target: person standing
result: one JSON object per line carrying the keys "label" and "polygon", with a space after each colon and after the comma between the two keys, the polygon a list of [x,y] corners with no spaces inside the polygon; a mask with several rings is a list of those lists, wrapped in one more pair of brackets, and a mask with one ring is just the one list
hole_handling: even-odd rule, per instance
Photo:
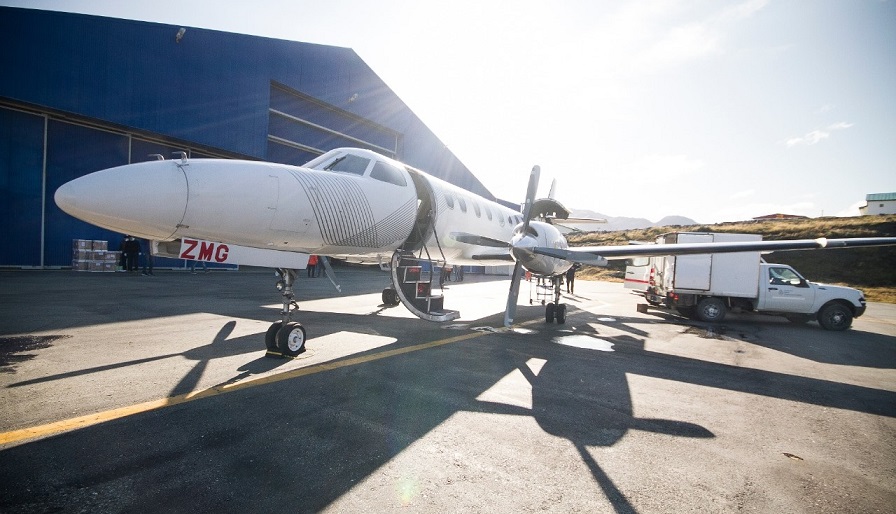
{"label": "person standing", "polygon": [[576,271],[580,268],[578,264],[573,264],[566,273],[566,285],[567,293],[574,294],[574,284]]}
{"label": "person standing", "polygon": [[135,237],[127,235],[125,239],[123,247],[125,263],[127,272],[136,272],[138,267],[138,258],[140,251],[140,246]]}
{"label": "person standing", "polygon": [[144,251],[143,256],[143,262],[142,275],[154,275],[154,257],[152,253],[152,242],[146,239],[142,239],[142,248],[140,249]]}
{"label": "person standing", "polygon": [[318,263],[318,255],[310,255],[308,260],[307,269],[307,277],[311,278],[316,276],[316,271]]}

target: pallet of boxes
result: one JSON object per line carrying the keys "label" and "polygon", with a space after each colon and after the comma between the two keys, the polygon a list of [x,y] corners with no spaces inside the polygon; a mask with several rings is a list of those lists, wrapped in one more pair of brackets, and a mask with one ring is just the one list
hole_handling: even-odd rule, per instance
{"label": "pallet of boxes", "polygon": [[74,239],[72,251],[73,255],[72,262],[72,269],[76,271],[99,272],[114,272],[120,269],[121,255],[121,251],[108,251],[108,241],[102,240],[96,240]]}

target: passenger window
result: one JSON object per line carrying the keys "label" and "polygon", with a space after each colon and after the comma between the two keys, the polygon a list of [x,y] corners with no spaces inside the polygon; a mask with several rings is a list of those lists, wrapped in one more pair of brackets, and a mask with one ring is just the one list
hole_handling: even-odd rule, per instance
{"label": "passenger window", "polygon": [[487,205],[483,207],[486,213],[487,218],[489,221],[493,220],[493,216],[491,211]]}
{"label": "passenger window", "polygon": [[370,160],[365,158],[350,154],[346,154],[336,159],[324,167],[324,171],[343,172],[358,175],[363,175],[368,167]]}
{"label": "passenger window", "polygon": [[390,164],[381,161],[377,161],[374,166],[370,174],[371,178],[404,187],[407,183],[401,170]]}
{"label": "passenger window", "polygon": [[467,212],[467,206],[465,201],[463,197],[458,197],[459,206],[461,211],[465,213]]}
{"label": "passenger window", "polygon": [[455,205],[453,196],[450,194],[445,193],[445,198],[447,205],[449,209],[454,209],[454,205]]}
{"label": "passenger window", "polygon": [[471,202],[473,206],[475,214],[477,218],[481,218],[481,212],[480,207],[477,202],[475,200],[471,201]]}
{"label": "passenger window", "polygon": [[497,218],[501,227],[504,227],[505,225],[505,221],[503,215],[498,214]]}

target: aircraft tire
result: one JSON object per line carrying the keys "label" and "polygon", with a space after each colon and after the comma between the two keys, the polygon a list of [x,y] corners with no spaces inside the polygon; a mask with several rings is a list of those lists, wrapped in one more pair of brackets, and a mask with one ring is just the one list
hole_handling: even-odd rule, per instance
{"label": "aircraft tire", "polygon": [[712,297],[702,299],[698,302],[696,310],[696,316],[700,321],[707,322],[718,322],[724,319],[727,309],[724,302],[721,299]]}
{"label": "aircraft tire", "polygon": [[567,304],[557,304],[555,314],[557,324],[564,324],[566,320]]}
{"label": "aircraft tire", "polygon": [[546,305],[545,314],[545,319],[546,323],[553,323],[555,319],[556,311],[556,306],[552,301]]}
{"label": "aircraft tire", "polygon": [[382,292],[382,300],[384,305],[391,307],[396,306],[400,303],[399,299],[395,290],[391,288],[385,288]]}
{"label": "aircraft tire", "polygon": [[296,357],[305,351],[306,332],[303,326],[297,322],[290,322],[283,325],[278,331],[276,337],[278,349],[285,357]]}
{"label": "aircraft tire", "polygon": [[280,351],[277,344],[277,334],[282,326],[282,321],[275,321],[268,329],[265,335],[265,343],[268,354],[280,355]]}
{"label": "aircraft tire", "polygon": [[826,330],[839,331],[845,330],[851,326],[853,319],[853,315],[850,309],[844,305],[839,303],[832,303],[822,308],[819,312],[818,319],[819,324]]}

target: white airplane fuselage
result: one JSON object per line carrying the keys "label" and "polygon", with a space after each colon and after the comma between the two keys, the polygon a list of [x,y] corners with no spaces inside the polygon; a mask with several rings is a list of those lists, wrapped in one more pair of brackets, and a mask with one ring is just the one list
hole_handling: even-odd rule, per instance
{"label": "white airplane fuselage", "polygon": [[[330,151],[302,167],[261,162],[217,159],[163,160],[138,163],[96,172],[64,184],[54,196],[61,209],[80,219],[111,230],[153,240],[166,241],[190,238],[229,243],[248,247],[331,256],[355,262],[386,262],[397,248],[416,252],[425,247],[432,259],[456,264],[481,265],[484,258],[508,255],[510,249],[462,242],[450,236],[455,233],[469,233],[493,240],[510,242],[523,219],[520,213],[371,151],[356,149],[339,149]],[[566,240],[552,225],[533,222],[533,245],[566,248]],[[570,266],[568,261],[531,254],[525,266],[540,274],[560,273]]]}

